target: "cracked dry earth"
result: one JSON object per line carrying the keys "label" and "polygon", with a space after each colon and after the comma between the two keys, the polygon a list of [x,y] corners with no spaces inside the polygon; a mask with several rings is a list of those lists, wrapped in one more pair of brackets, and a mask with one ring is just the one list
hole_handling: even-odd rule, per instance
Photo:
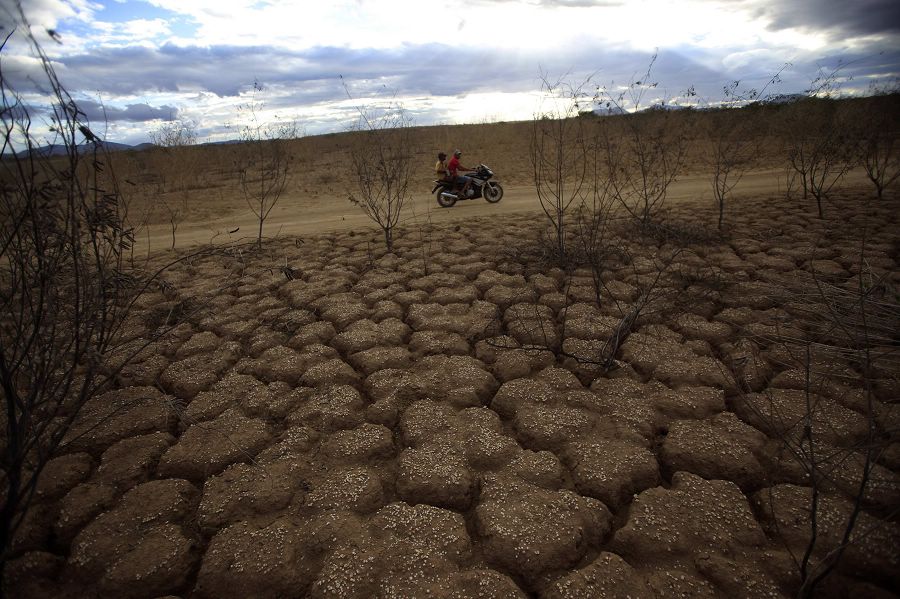
{"label": "cracked dry earth", "polygon": [[[524,250],[539,236],[536,214],[401,231],[392,254],[368,230],[272,241],[263,252],[198,258],[167,273],[165,289],[142,299],[141,321],[149,333],[170,315],[179,319],[171,335],[152,341],[119,376],[120,388],[92,401],[73,430],[65,454],[49,463],[6,575],[5,588],[13,597],[436,597],[441,598],[790,597],[798,586],[795,563],[809,539],[807,478],[781,442],[802,416],[804,378],[777,339],[804,335],[804,323],[789,301],[774,291],[782,280],[807,280],[812,269],[836,286],[853,287],[861,276],[887,275],[888,290],[897,289],[897,202],[886,202],[869,223],[865,273],[859,270],[860,202],[847,200],[823,222],[801,207],[768,199],[742,203],[728,237],[689,244],[660,281],[667,295],[637,321],[618,354],[618,368],[602,376],[574,356],[594,357],[651,276],[659,256],[672,255],[674,244],[621,237],[634,259],[607,270],[606,300],[596,305],[587,270],[576,270],[571,280]],[[900,453],[893,442],[875,465],[855,541],[821,591],[825,597],[893,597],[900,579],[899,527],[891,516],[900,501]],[[860,475],[860,454],[849,450],[866,431],[861,389],[852,385],[854,364],[824,356],[820,376],[812,425],[825,449],[844,452],[820,501],[819,535],[828,550],[838,538]],[[878,426],[896,430],[896,372],[883,372],[874,390]],[[558,345],[571,357],[514,348],[535,343]],[[696,218],[696,207],[684,206],[672,218]]]}

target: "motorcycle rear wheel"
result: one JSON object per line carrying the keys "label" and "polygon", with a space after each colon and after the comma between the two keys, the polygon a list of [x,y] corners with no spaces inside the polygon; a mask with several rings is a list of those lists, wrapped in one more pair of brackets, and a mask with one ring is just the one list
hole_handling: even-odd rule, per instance
{"label": "motorcycle rear wheel", "polygon": [[443,207],[447,208],[452,207],[456,203],[456,199],[452,199],[444,197],[443,194],[446,188],[439,188],[435,193],[436,199],[438,204]]}
{"label": "motorcycle rear wheel", "polygon": [[489,182],[484,187],[482,191],[483,196],[489,203],[497,203],[502,199],[504,192],[502,187],[499,183],[493,182]]}

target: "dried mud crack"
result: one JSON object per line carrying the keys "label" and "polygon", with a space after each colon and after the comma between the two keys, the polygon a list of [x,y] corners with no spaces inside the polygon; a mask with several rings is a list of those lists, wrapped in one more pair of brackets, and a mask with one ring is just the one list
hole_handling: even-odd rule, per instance
{"label": "dried mud crack", "polygon": [[[667,291],[662,304],[642,314],[615,356],[617,368],[603,373],[590,363],[647,280],[656,253],[672,253],[673,243],[620,237],[635,261],[607,272],[606,300],[597,305],[586,269],[566,273],[520,250],[540,238],[534,215],[517,215],[399,232],[393,254],[380,249],[373,233],[342,232],[270,242],[261,252],[198,259],[167,273],[167,292],[188,305],[171,335],[152,339],[166,296],[147,297],[140,315],[149,345],[119,377],[119,388],[91,401],[74,427],[67,453],[48,463],[3,582],[11,597],[377,597],[501,598],[674,597],[790,597],[798,582],[794,557],[808,542],[809,479],[781,440],[794,432],[810,387],[777,340],[801,338],[809,332],[795,299],[776,290],[813,274],[845,288],[874,273],[897,287],[897,204],[886,200],[870,223],[867,272],[862,274],[854,233],[788,204],[768,199],[743,202],[725,239],[688,243],[661,284]],[[900,583],[900,454],[894,439],[874,467],[860,517],[861,535],[821,593],[828,597],[890,597]],[[823,491],[819,535],[834,539],[861,475],[855,444],[866,434],[860,388],[823,375],[811,386],[818,408],[808,425],[826,446],[845,453]],[[896,431],[896,372],[885,372],[873,390],[880,427]],[[822,354],[815,372],[852,375],[857,363]],[[690,206],[673,208],[671,219],[696,218]],[[860,212],[862,205],[847,198],[840,209]]]}

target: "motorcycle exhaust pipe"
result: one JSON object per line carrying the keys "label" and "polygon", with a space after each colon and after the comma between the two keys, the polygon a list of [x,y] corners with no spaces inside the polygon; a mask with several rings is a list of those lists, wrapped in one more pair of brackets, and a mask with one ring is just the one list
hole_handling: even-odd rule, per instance
{"label": "motorcycle exhaust pipe", "polygon": [[458,196],[452,193],[444,191],[440,194],[442,198],[443,199],[448,200],[452,200],[454,201],[460,199]]}

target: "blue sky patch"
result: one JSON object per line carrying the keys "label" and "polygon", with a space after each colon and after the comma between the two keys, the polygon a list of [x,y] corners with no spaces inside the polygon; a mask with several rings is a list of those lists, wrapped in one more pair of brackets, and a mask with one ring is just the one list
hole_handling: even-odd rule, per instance
{"label": "blue sky patch", "polygon": [[97,3],[102,5],[102,9],[97,11],[96,16],[97,20],[116,23],[129,21],[139,19],[154,19],[158,18],[168,20],[172,20],[175,15],[170,11],[160,8],[139,0],[130,0],[123,2],[118,2],[115,0],[101,0]]}

